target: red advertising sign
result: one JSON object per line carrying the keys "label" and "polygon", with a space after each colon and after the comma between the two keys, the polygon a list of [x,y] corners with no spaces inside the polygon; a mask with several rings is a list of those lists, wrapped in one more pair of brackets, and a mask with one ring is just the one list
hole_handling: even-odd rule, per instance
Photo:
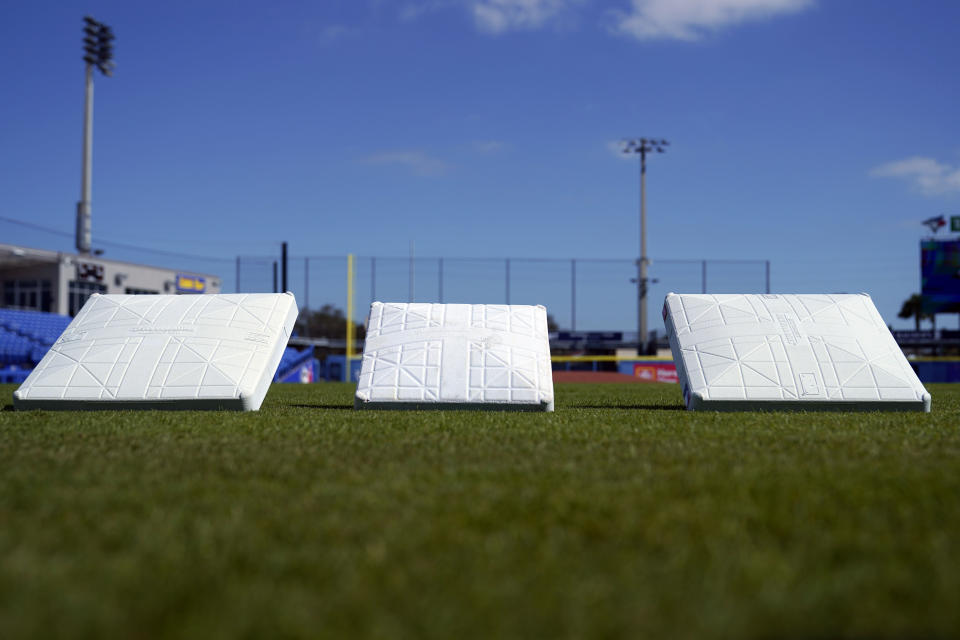
{"label": "red advertising sign", "polygon": [[671,362],[650,362],[646,363],[638,363],[634,364],[634,376],[645,382],[654,382],[677,383],[678,377],[675,365]]}

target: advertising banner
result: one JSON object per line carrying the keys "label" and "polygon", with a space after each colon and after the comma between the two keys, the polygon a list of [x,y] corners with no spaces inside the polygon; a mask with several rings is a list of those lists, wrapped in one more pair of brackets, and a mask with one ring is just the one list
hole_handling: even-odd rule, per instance
{"label": "advertising banner", "polygon": [[639,362],[634,364],[633,369],[633,376],[645,382],[655,382],[678,383],[678,377],[675,365],[671,362]]}

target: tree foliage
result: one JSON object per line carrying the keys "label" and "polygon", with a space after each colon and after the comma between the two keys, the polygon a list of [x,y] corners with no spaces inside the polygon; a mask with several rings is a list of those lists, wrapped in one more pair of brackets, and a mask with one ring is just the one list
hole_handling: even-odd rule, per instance
{"label": "tree foliage", "polygon": [[908,299],[904,301],[897,317],[905,319],[913,318],[915,322],[915,329],[919,331],[921,320],[925,319],[929,319],[935,329],[935,316],[932,314],[923,313],[923,299],[921,294],[914,293]]}
{"label": "tree foliage", "polygon": [[[320,309],[303,311],[298,318],[294,329],[299,336],[336,339],[346,339],[346,318],[343,311],[331,304],[325,304]],[[361,339],[365,338],[365,328],[363,323],[355,323],[355,339]]]}

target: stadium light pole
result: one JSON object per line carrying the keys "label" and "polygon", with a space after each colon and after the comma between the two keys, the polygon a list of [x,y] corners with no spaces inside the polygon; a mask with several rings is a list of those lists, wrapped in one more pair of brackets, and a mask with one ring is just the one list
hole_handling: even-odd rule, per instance
{"label": "stadium light pole", "polygon": [[666,139],[633,138],[622,140],[622,151],[626,154],[636,153],[640,158],[640,219],[639,242],[639,257],[637,261],[638,275],[636,279],[638,303],[638,355],[646,354],[648,350],[647,305],[648,280],[647,271],[649,262],[646,249],[646,216],[645,193],[646,157],[648,153],[664,153],[669,143]]}
{"label": "stadium light pole", "polygon": [[114,68],[112,44],[115,37],[110,27],[95,20],[89,16],[84,16],[84,60],[86,67],[82,170],[81,199],[77,206],[76,225],[76,247],[81,254],[91,254],[91,222],[92,208],[91,204],[93,112],[93,71],[94,67],[107,76],[111,76]]}

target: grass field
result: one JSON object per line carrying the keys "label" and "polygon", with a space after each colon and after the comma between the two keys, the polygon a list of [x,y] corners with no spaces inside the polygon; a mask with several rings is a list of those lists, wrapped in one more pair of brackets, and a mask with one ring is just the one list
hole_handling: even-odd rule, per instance
{"label": "grass field", "polygon": [[0,390],[0,637],[407,637],[895,638],[958,637],[960,631],[960,385],[932,385],[933,414],[725,414],[685,412],[676,385],[558,385],[556,414],[353,411],[350,384],[274,385],[260,413],[12,412],[10,385]]}

